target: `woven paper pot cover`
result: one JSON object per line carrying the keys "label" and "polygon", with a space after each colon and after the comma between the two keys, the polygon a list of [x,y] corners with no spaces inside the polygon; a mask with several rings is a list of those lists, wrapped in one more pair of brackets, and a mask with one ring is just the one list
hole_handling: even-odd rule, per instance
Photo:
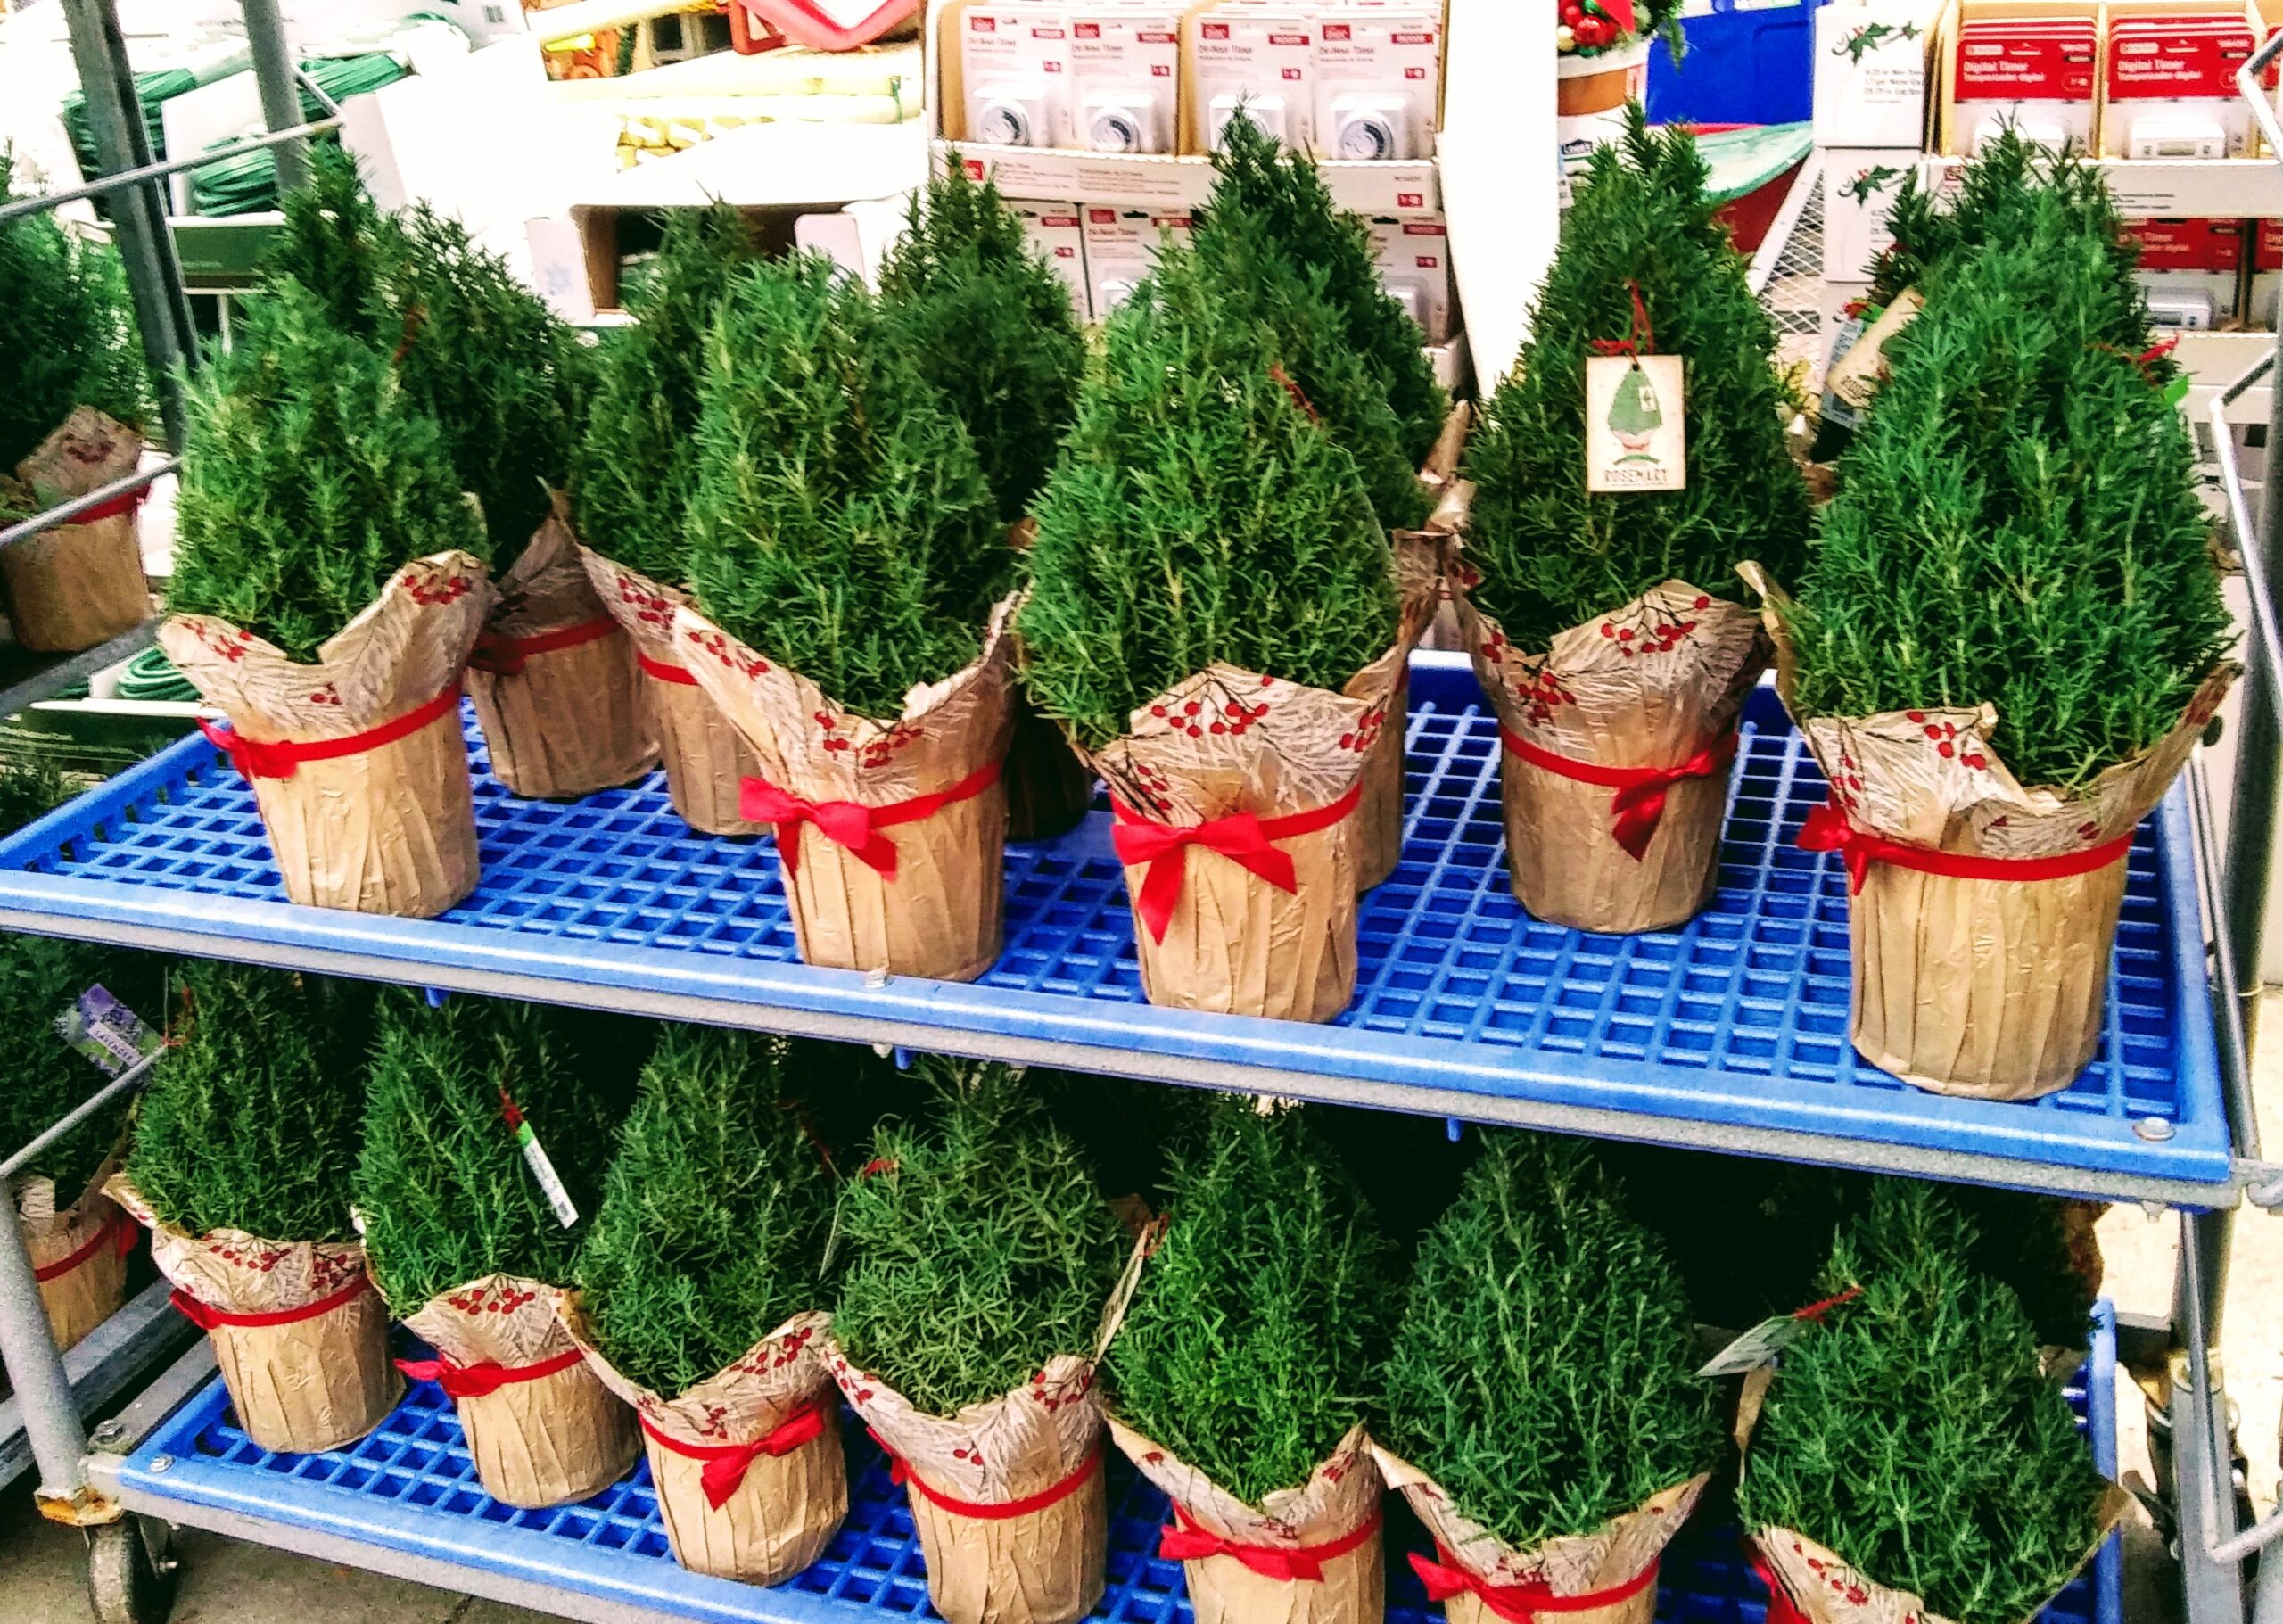
{"label": "woven paper pot cover", "polygon": [[598,1378],[557,1315],[556,1289],[535,1281],[495,1274],[469,1282],[433,1299],[405,1319],[407,1328],[436,1351],[436,1360],[400,1365],[410,1376],[437,1380],[455,1403],[474,1463],[487,1495],[506,1504],[536,1508],[583,1501],[624,1475],[639,1450],[633,1412]]}
{"label": "woven paper pot cover", "polygon": [[1497,622],[1467,600],[1463,569],[1457,587],[1461,631],[1506,742],[1500,770],[1510,876],[1521,903],[1536,918],[1578,929],[1622,935],[1672,927],[1692,917],[1707,903],[1717,882],[1719,840],[1739,713],[1766,660],[1757,614],[1676,579],[1554,638],[1547,651],[1522,651],[1508,641]]}
{"label": "woven paper pot cover", "polygon": [[738,836],[765,833],[766,825],[744,820],[738,812],[740,784],[760,770],[751,750],[672,650],[673,610],[688,600],[681,590],[657,582],[582,547],[579,556],[598,599],[627,634],[635,653],[643,727],[658,751],[674,811],[695,830],[708,835]]}
{"label": "woven paper pot cover", "polygon": [[176,1305],[208,1331],[239,1423],[257,1446],[277,1453],[309,1454],[339,1448],[364,1436],[387,1416],[402,1397],[404,1385],[387,1352],[388,1314],[366,1272],[363,1249],[356,1243],[268,1241],[228,1229],[194,1236],[160,1223],[123,1173],[107,1182],[105,1191],[151,1232],[154,1262],[176,1290]]}
{"label": "woven paper pot cover", "polygon": [[1385,1574],[1381,1504],[1382,1483],[1360,1424],[1349,1432],[1303,1484],[1272,1492],[1258,1507],[1247,1504],[1155,1442],[1111,1418],[1107,1422],[1115,1444],[1174,1503],[1174,1521],[1165,1534],[1163,1554],[1182,1558],[1191,1602],[1198,1624],[1378,1624],[1385,1613]]}
{"label": "woven paper pot cover", "polygon": [[739,642],[687,604],[675,609],[674,651],[749,746],[758,767],[744,787],[743,808],[773,824],[801,957],[811,965],[962,981],[980,977],[1001,953],[1007,800],[1001,774],[1014,726],[1012,598],[994,607],[981,655],[964,669],[909,692],[901,716],[885,721],[852,715],[806,678]]}
{"label": "woven paper pot cover", "polygon": [[651,738],[632,643],[595,591],[559,504],[499,582],[499,598],[472,656],[466,681],[487,743],[492,771],[514,794],[532,797],[574,797],[631,782],[654,767],[659,754]]}
{"label": "woven paper pot cover", "polygon": [[[1831,803],[1809,819],[1801,844],[1841,854],[1849,874],[1854,1047],[1870,1063],[1932,1091],[1989,1099],[2024,1100],[2066,1088],[2097,1050],[2131,837],[2183,766],[2239,668],[2224,663],[2207,677],[2171,732],[2145,753],[2106,770],[2076,792],[2020,784],[1988,744],[1999,721],[1992,705],[1793,719],[1830,784]],[[1777,646],[1779,690],[1792,705],[1791,652],[1776,606],[1782,595],[1751,565],[1747,574],[1770,600],[1766,621]]]}
{"label": "woven paper pot cover", "polygon": [[824,1364],[821,1344],[829,1316],[808,1312],[787,1321],[719,1374],[669,1398],[624,1376],[594,1347],[574,1301],[565,1297],[564,1319],[599,1380],[635,1407],[668,1540],[679,1563],[693,1571],[761,1585],[780,1584],[818,1560],[847,1514],[847,1484],[834,1387]]}
{"label": "woven paper pot cover", "polygon": [[1092,1366],[1078,1356],[1057,1356],[1026,1386],[946,1418],[922,1414],[883,1381],[851,1364],[828,1338],[824,1357],[845,1397],[897,1463],[922,1547],[931,1602],[948,1624],[1073,1624],[1092,1611],[1105,1591],[1108,1529],[1101,1415],[1092,1394]]}
{"label": "woven paper pot cover", "polygon": [[229,731],[210,733],[250,780],[288,896],[297,903],[418,918],[434,917],[466,897],[476,886],[479,866],[471,782],[457,699],[459,678],[493,598],[480,561],[453,550],[415,560],[399,569],[379,598],[323,646],[316,664],[300,664],[251,632],[209,616],[170,616],[159,637],[169,658],[229,720]]}
{"label": "woven paper pot cover", "polygon": [[114,1158],[101,1168],[76,1201],[58,1209],[54,1182],[43,1176],[18,1180],[12,1194],[54,1347],[60,1352],[72,1348],[124,1304],[127,1261],[135,1236],[134,1224],[102,1191],[117,1165]]}
{"label": "woven paper pot cover", "polygon": [[[35,652],[70,653],[92,647],[144,623],[152,612],[138,541],[136,513],[144,493],[103,504],[76,523],[61,525],[0,551],[0,583],[5,589],[10,621],[17,643]],[[93,408],[80,407],[16,471],[37,507],[45,508],[87,494],[136,471],[144,444],[140,435]]]}

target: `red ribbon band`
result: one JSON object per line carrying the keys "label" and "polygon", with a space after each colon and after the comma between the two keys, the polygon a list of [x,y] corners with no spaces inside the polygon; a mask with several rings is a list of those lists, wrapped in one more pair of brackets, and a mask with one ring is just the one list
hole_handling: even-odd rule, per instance
{"label": "red ribbon band", "polygon": [[442,1355],[433,1360],[394,1360],[396,1368],[413,1381],[435,1381],[447,1396],[456,1400],[489,1397],[504,1386],[544,1379],[580,1364],[584,1357],[581,1350],[574,1347],[535,1364],[509,1367],[489,1360],[463,1367]]}
{"label": "red ribbon band", "polygon": [[715,1446],[691,1445],[666,1436],[646,1417],[637,1414],[644,1434],[670,1453],[703,1463],[700,1477],[703,1492],[710,1507],[719,1511],[738,1489],[754,1460],[761,1456],[783,1457],[824,1434],[829,1419],[823,1401],[813,1399],[791,1414],[768,1434],[746,1443]]}
{"label": "red ribbon band", "polygon": [[1315,810],[1264,820],[1242,812],[1194,825],[1173,825],[1143,817],[1113,796],[1113,846],[1122,865],[1145,867],[1144,879],[1134,900],[1135,910],[1155,941],[1162,942],[1184,885],[1188,848],[1198,845],[1215,852],[1288,894],[1297,894],[1297,874],[1291,857],[1272,843],[1325,829],[1341,821],[1357,806],[1362,792],[1361,779],[1339,798]]}
{"label": "red ribbon band", "polygon": [[742,778],[739,812],[743,820],[774,824],[780,861],[788,878],[798,873],[801,824],[812,824],[825,837],[892,882],[897,875],[897,847],[880,829],[927,819],[948,805],[974,797],[999,779],[1001,764],[994,760],[944,790],[878,807],[848,801],[809,802],[754,777]]}
{"label": "red ribbon band", "polygon": [[350,1303],[373,1287],[369,1275],[360,1273],[355,1279],[326,1298],[297,1308],[263,1313],[234,1313],[211,1307],[177,1288],[170,1294],[170,1303],[202,1330],[210,1331],[219,1328],[267,1328],[297,1323],[321,1316]]}
{"label": "red ribbon band", "polygon": [[1852,826],[1836,804],[1827,802],[1811,809],[1794,843],[1804,851],[1841,853],[1850,875],[1850,893],[1860,893],[1872,862],[1880,862],[1939,877],[2012,882],[2031,882],[2073,877],[2097,871],[2125,858],[2132,841],[2131,831],[2111,841],[2077,852],[2039,857],[1999,857],[1944,853],[1899,842]]}
{"label": "red ribbon band", "polygon": [[124,1214],[114,1208],[112,1217],[84,1243],[68,1256],[34,1270],[35,1282],[45,1283],[70,1274],[98,1254],[109,1243],[117,1256],[124,1258],[132,1249],[136,1236],[136,1226]]}
{"label": "red ribbon band", "polygon": [[82,512],[68,522],[71,524],[88,524],[112,518],[136,515],[149,497],[152,486],[148,482]]}
{"label": "red ribbon band", "polygon": [[1615,1605],[1654,1585],[1660,1565],[1653,1560],[1634,1579],[1606,1589],[1573,1595],[1555,1595],[1543,1581],[1496,1587],[1453,1564],[1448,1552],[1438,1543],[1438,1562],[1414,1552],[1408,1559],[1424,1586],[1429,1600],[1439,1603],[1463,1592],[1472,1592],[1492,1613],[1512,1624],[1535,1624],[1539,1615],[1587,1612]]}
{"label": "red ribbon band", "polygon": [[583,646],[619,632],[618,622],[606,615],[588,622],[530,637],[517,638],[487,631],[480,634],[468,660],[471,668],[494,675],[513,676],[521,674],[530,656]]}
{"label": "red ribbon band", "polygon": [[1249,1570],[1265,1578],[1286,1582],[1323,1580],[1323,1564],[1360,1547],[1380,1530],[1382,1514],[1377,1506],[1352,1530],[1334,1539],[1314,1546],[1282,1547],[1240,1545],[1199,1528],[1178,1503],[1173,1507],[1175,1522],[1161,1529],[1158,1554],[1163,1558],[1185,1562],[1216,1556],[1232,1557]]}
{"label": "red ribbon band", "polygon": [[639,668],[647,674],[660,680],[680,686],[697,687],[697,680],[693,672],[684,666],[657,660],[638,650],[637,659]]}
{"label": "red ribbon band", "polygon": [[1002,1503],[971,1503],[947,1496],[927,1484],[874,1430],[867,1431],[890,1462],[892,1480],[899,1486],[907,1486],[935,1505],[953,1514],[985,1521],[1006,1521],[1045,1509],[1073,1495],[1103,1468],[1103,1451],[1100,1443],[1072,1473],[1043,1491]]}
{"label": "red ribbon band", "polygon": [[1560,755],[1533,745],[1502,725],[1501,735],[1506,748],[1528,763],[1562,777],[1612,790],[1611,832],[1617,844],[1636,861],[1641,861],[1662,819],[1669,790],[1682,779],[1710,777],[1727,770],[1737,749],[1737,736],[1732,732],[1702,748],[1679,765],[1663,768],[1627,768],[1603,766]]}
{"label": "red ribbon band", "polygon": [[224,753],[243,779],[291,779],[301,763],[356,755],[408,737],[423,730],[457,706],[461,693],[457,681],[430,701],[375,728],[339,738],[301,742],[260,743],[244,738],[234,730],[200,717],[199,727],[210,743]]}

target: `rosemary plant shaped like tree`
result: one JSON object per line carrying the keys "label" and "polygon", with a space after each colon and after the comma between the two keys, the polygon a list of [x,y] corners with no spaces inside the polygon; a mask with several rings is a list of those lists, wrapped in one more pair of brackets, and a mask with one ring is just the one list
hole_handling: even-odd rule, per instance
{"label": "rosemary plant shaped like tree", "polygon": [[1067,291],[1029,242],[993,182],[970,180],[963,165],[954,162],[912,198],[904,231],[879,268],[880,301],[886,331],[967,428],[1002,524],[1026,516],[1052,464],[1056,446],[1071,419],[1085,350]]}
{"label": "rosemary plant shaped like tree", "polygon": [[2104,1487],[2058,1382],[2042,1369],[2037,1338],[2014,1292],[1973,1265],[1974,1228],[1947,1193],[1933,1184],[1889,1178],[1842,1232],[1822,1282],[1829,1295],[1853,1293],[1785,1352],[1747,1453],[1737,1506],[1782,1581],[1798,1589],[1825,1582],[1793,1537],[1818,1544],[1871,1583],[1919,1596],[1927,1612],[1955,1624],[2015,1624],[2041,1609],[2093,1550],[2104,1511]]}

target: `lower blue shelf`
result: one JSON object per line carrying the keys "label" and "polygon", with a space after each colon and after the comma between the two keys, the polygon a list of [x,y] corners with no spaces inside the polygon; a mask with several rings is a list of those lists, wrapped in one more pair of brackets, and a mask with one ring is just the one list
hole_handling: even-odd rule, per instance
{"label": "lower blue shelf", "polygon": [[[399,1554],[461,1569],[470,1589],[485,1575],[573,1597],[710,1624],[848,1624],[863,1617],[933,1620],[919,1545],[902,1490],[891,1485],[886,1463],[859,1426],[847,1428],[851,1488],[849,1517],[822,1559],[786,1585],[766,1589],[687,1573],[673,1562],[644,1463],[616,1486],[578,1505],[529,1512],[502,1505],[482,1492],[451,1403],[433,1383],[417,1384],[383,1425],[349,1449],[318,1455],[280,1455],[261,1450],[238,1430],[218,1378],[121,1463],[120,1488],[132,1508],[197,1527],[203,1513],[223,1513],[233,1533],[258,1522],[291,1549],[296,1529],[333,1537],[327,1554],[357,1559],[340,1541],[363,1547],[367,1565],[389,1571]],[[1190,1624],[1182,1567],[1154,1554],[1167,1503],[1111,1452],[1109,1589],[1091,1624]],[[1690,1529],[1665,1558],[1656,1616],[1661,1624],[1765,1624],[1765,1591],[1742,1558],[1734,1529],[1705,1525]],[[2097,1307],[2090,1352],[2068,1389],[2103,1472],[2115,1474],[2114,1315],[2106,1301]],[[2092,1564],[2047,1608],[2038,1624],[2122,1624],[2122,1548],[2113,1536]],[[1426,1603],[1406,1564],[1392,1559],[1389,1624],[1439,1624],[1442,1609]]]}

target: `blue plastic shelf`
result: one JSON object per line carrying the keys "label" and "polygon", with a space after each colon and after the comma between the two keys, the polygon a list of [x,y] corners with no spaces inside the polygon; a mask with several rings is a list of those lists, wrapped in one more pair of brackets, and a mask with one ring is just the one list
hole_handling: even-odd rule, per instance
{"label": "blue plastic shelf", "polygon": [[[847,1522],[816,1565],[771,1590],[684,1572],[672,1560],[645,1463],[618,1484],[577,1506],[529,1512],[499,1504],[482,1491],[451,1403],[433,1383],[417,1384],[383,1426],[350,1449],[319,1455],[277,1455],[260,1449],[236,1426],[218,1377],[120,1464],[119,1488],[130,1508],[195,1526],[217,1526],[293,1549],[317,1538],[329,1557],[392,1572],[405,1556],[460,1570],[465,1584],[486,1576],[528,1597],[535,1587],[708,1624],[843,1624],[865,1615],[930,1620],[922,1557],[902,1493],[860,1425],[846,1426],[852,1488]],[[1109,1591],[1092,1618],[1100,1624],[1189,1624],[1182,1567],[1154,1554],[1166,1501],[1111,1452]],[[1766,1591],[1742,1559],[1733,1528],[1692,1527],[1664,1561],[1657,1619],[1663,1624],[1764,1624]],[[2068,1389],[2104,1474],[2115,1475],[2114,1318],[2106,1300],[2097,1308],[2091,1353]],[[2094,1562],[2040,1616],[2040,1624],[2121,1624],[2122,1550],[2113,1536]],[[1440,1624],[1442,1609],[1426,1603],[1405,1562],[1392,1558],[1389,1624]]]}
{"label": "blue plastic shelf", "polygon": [[2100,1054],[2070,1089],[2032,1104],[1939,1098],[1859,1062],[1848,1039],[1847,884],[1841,866],[1791,845],[1823,781],[1768,690],[1748,707],[1715,902],[1683,929],[1624,937],[1590,936],[1532,920],[1512,894],[1504,869],[1496,724],[1461,657],[1421,655],[1410,688],[1405,853],[1394,876],[1363,901],[1358,993],[1336,1023],[1316,1026],[1158,1010],[1142,1001],[1125,886],[1100,812],[1066,838],[1009,850],[1005,952],[985,979],[969,985],[809,968],[798,963],[772,840],[696,837],[671,811],[660,779],[569,804],[514,798],[490,778],[471,720],[484,881],[466,903],[425,922],[302,908],[285,903],[248,788],[202,739],[192,737],[0,844],[0,925],[405,982],[1498,1122],[2114,1199],[2231,1206],[2230,1152],[2209,1008],[2185,796],[2177,791],[2141,830],[2133,851]]}

